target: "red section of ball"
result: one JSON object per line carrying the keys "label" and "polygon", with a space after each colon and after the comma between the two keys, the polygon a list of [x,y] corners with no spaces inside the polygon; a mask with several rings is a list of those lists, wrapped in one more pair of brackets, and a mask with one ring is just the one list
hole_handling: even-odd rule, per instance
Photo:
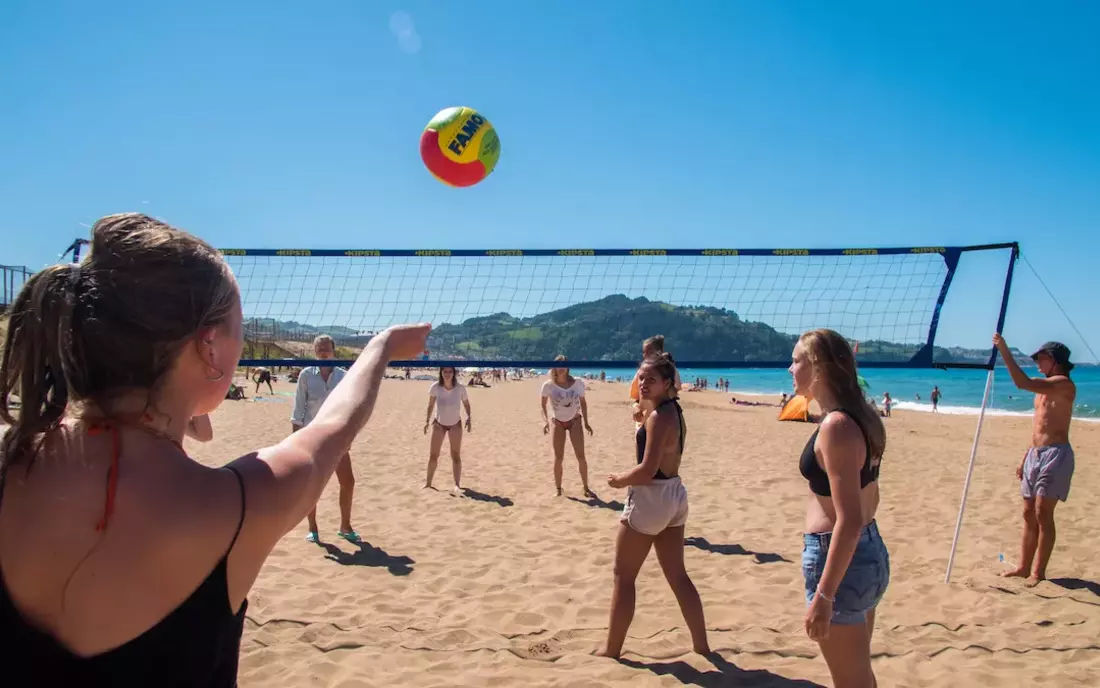
{"label": "red section of ball", "polygon": [[423,132],[420,143],[420,150],[422,159],[427,168],[438,178],[456,187],[467,187],[476,184],[486,176],[484,164],[479,160],[466,164],[455,162],[444,155],[439,144],[439,131],[428,129]]}

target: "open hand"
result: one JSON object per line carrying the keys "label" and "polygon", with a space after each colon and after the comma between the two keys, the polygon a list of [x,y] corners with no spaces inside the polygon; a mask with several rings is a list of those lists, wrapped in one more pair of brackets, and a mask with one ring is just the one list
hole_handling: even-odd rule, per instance
{"label": "open hand", "polygon": [[550,430],[550,427],[549,422],[545,422],[543,429],[543,434],[548,434]]}
{"label": "open hand", "polygon": [[468,417],[465,422],[465,428],[468,432],[472,432],[472,420]]}
{"label": "open hand", "polygon": [[585,424],[585,429],[590,436],[593,435],[593,430],[591,426],[586,423]]}
{"label": "open hand", "polygon": [[430,422],[426,422],[423,429],[424,434],[427,434],[429,426],[430,426]]}
{"label": "open hand", "polygon": [[804,617],[804,625],[809,638],[819,642],[828,638],[834,604],[816,593]]}
{"label": "open hand", "polygon": [[432,328],[431,323],[421,323],[419,324],[396,325],[388,328],[378,336],[382,343],[387,361],[400,360],[411,360],[416,358],[426,351],[426,339]]}

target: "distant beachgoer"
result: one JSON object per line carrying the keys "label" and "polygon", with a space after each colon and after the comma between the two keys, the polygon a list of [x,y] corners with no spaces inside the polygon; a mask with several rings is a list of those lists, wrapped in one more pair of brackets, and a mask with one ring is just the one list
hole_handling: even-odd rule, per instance
{"label": "distant beachgoer", "polygon": [[891,412],[893,404],[893,401],[889,393],[890,392],[885,392],[883,398],[883,404],[884,414],[887,418],[891,417]]}
{"label": "distant beachgoer", "polygon": [[869,404],[860,387],[854,355],[846,338],[831,330],[813,330],[802,335],[794,349],[790,369],[796,393],[817,402],[825,414],[818,430],[814,432],[800,456],[799,467],[812,492],[807,506],[802,561],[807,609],[804,623],[808,636],[818,643],[836,686],[876,686],[869,654],[876,609],[888,586],[890,574],[889,556],[874,519],[879,503],[879,469],[886,442],[884,422]]}
{"label": "distant beachgoer", "polygon": [[[636,424],[636,429],[643,423],[646,415],[652,411],[652,405],[640,398],[639,389],[638,372],[633,378],[629,392],[629,396],[633,400],[632,409],[632,415]],[[665,352],[665,337],[661,335],[655,335],[644,340],[642,346],[643,360],[655,357]],[[678,397],[683,386],[677,369],[675,376],[673,396]]]}
{"label": "distant beachgoer", "polygon": [[[930,396],[932,407],[933,412],[938,412],[938,404],[942,396],[938,386],[934,386]],[[919,394],[918,399],[919,401]]]}
{"label": "distant beachgoer", "polygon": [[787,394],[783,393],[781,397],[780,406],[781,408],[786,406],[786,403],[787,405],[789,399]]}
{"label": "distant beachgoer", "polygon": [[[432,433],[425,488],[431,488],[444,436],[449,437],[449,442],[455,494],[461,494],[461,448],[463,425],[461,419],[460,406],[465,408],[466,413],[465,430],[472,431],[471,406],[468,397],[466,386],[458,382],[456,369],[451,365],[439,369],[439,379],[430,387],[424,434],[432,425]],[[433,408],[437,413],[433,422],[432,418]]]}
{"label": "distant beachgoer", "polygon": [[688,512],[687,493],[678,474],[682,459],[687,430],[681,409],[675,397],[675,369],[670,356],[663,353],[645,361],[639,371],[641,397],[654,406],[642,427],[637,430],[635,441],[637,465],[625,473],[608,476],[608,485],[614,488],[628,487],[625,507],[621,515],[614,564],[614,585],[607,642],[599,655],[618,658],[634,615],[636,578],[651,548],[655,545],[662,570],[676,597],[692,638],[694,652],[709,654],[703,608],[699,595],[684,566],[684,533]]}
{"label": "distant beachgoer", "polygon": [[[299,375],[292,416],[292,433],[297,432],[311,423],[316,417],[326,399],[344,378],[348,371],[344,368],[311,366],[303,369]],[[341,520],[338,536],[357,544],[360,539],[351,524],[351,517],[355,480],[349,452],[345,452],[335,470],[339,485],[339,504]],[[322,334],[314,339],[313,348],[316,359],[329,360],[335,358],[335,344],[331,336]],[[307,515],[308,530],[306,540],[315,543],[319,541],[319,533],[316,518],[316,504]]]}
{"label": "distant beachgoer", "polygon": [[1033,587],[1046,578],[1047,567],[1054,547],[1056,532],[1054,512],[1058,502],[1067,500],[1075,467],[1074,451],[1068,439],[1076,395],[1076,386],[1069,376],[1075,366],[1070,361],[1070,349],[1060,342],[1046,342],[1032,356],[1044,378],[1030,378],[1016,362],[1008,346],[998,333],[992,339],[1002,357],[1016,387],[1035,394],[1033,427],[1031,443],[1016,471],[1016,476],[1021,482],[1021,492],[1024,502],[1023,517],[1024,523],[1020,559],[1016,568],[1000,575],[1007,577],[1027,577],[1026,587]]}
{"label": "distant beachgoer", "polygon": [[[585,454],[583,429],[592,435],[593,431],[589,423],[584,381],[571,376],[567,367],[550,369],[550,379],[543,384],[541,390],[541,410],[544,421],[543,434],[552,433],[552,444],[554,455],[554,477],[557,495],[562,496],[563,465],[565,441],[567,434],[571,442],[577,461],[585,497],[591,498],[596,496],[588,486],[588,469]],[[548,399],[553,411],[552,423],[547,411]],[[566,357],[560,354],[554,361],[564,362]]]}
{"label": "distant beachgoer", "polygon": [[272,386],[272,374],[267,368],[261,367],[256,369],[253,376],[253,380],[256,386],[254,394],[258,394],[261,385],[266,383],[271,394],[274,394]]}
{"label": "distant beachgoer", "polygon": [[244,388],[231,382],[224,399],[231,400],[242,400],[246,399]]}

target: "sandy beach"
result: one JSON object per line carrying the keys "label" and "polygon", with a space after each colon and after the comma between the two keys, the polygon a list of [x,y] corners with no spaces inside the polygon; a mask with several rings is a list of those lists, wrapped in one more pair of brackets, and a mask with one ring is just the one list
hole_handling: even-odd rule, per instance
{"label": "sandy beach", "polygon": [[[241,686],[613,686],[798,686],[831,685],[825,664],[804,631],[800,539],[806,490],[796,459],[813,426],[775,421],[777,409],[735,406],[716,392],[687,393],[683,404],[690,435],[681,472],[690,496],[686,563],[703,600],[711,645],[722,657],[713,661],[691,653],[688,632],[652,552],[639,578],[637,612],[620,662],[588,656],[606,636],[617,516],[626,492],[606,487],[606,475],[633,464],[632,424],[624,384],[589,382],[588,404],[595,435],[586,439],[591,480],[600,500],[584,501],[571,450],[566,447],[565,497],[554,497],[550,441],[541,432],[538,379],[470,389],[475,431],[463,440],[465,498],[422,489],[428,445],[422,429],[429,382],[386,380],[371,422],[351,449],[357,481],[353,523],[368,545],[360,549],[338,537],[337,483],[332,480],[318,507],[322,544],[306,543],[304,522],[278,544],[251,593],[240,670]],[[897,412],[887,421],[888,449],[882,466],[879,523],[891,555],[892,581],[879,611],[873,648],[875,669],[881,686],[1093,685],[1100,674],[1100,599],[1094,539],[1086,514],[1098,511],[1100,425],[1077,422],[1072,433],[1078,459],[1070,500],[1058,507],[1058,538],[1047,581],[1032,590],[995,575],[1018,556],[1020,499],[1014,471],[1029,439],[1030,418],[987,417],[952,583],[942,583],[976,418]],[[225,402],[213,416],[216,438],[209,444],[188,443],[188,450],[199,460],[215,466],[287,435],[294,385],[279,382],[274,396],[261,401]],[[435,485],[449,487],[450,469],[445,444]]]}

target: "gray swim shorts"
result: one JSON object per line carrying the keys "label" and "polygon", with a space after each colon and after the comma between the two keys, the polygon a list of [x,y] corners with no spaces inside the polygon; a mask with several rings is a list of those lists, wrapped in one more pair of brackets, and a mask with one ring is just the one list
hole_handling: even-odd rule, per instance
{"label": "gray swim shorts", "polygon": [[1030,448],[1025,458],[1022,471],[1021,495],[1028,499],[1037,497],[1052,498],[1062,501],[1067,501],[1075,465],[1074,451],[1069,443]]}

